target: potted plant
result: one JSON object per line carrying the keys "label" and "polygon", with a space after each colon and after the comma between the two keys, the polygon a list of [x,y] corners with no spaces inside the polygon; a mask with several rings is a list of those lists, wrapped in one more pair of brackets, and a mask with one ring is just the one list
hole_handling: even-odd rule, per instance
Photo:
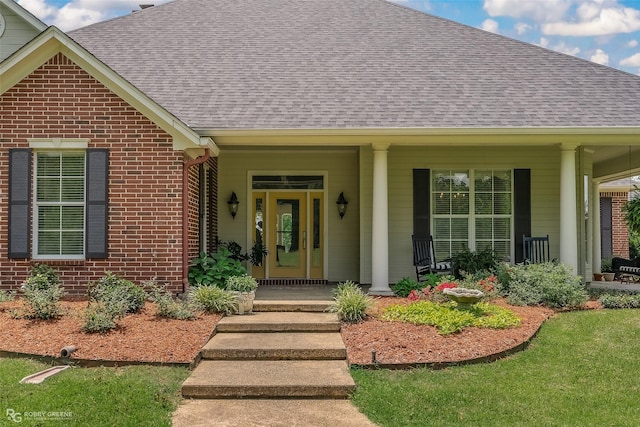
{"label": "potted plant", "polygon": [[257,281],[252,276],[245,274],[246,275],[232,276],[228,278],[225,284],[225,289],[235,294],[238,302],[238,310],[237,314],[242,314],[251,313],[253,309],[253,302],[255,298],[255,292],[258,286]]}
{"label": "potted plant", "polygon": [[612,265],[612,259],[610,258],[603,258],[601,261],[601,271],[603,275],[605,281],[613,281],[615,276]]}

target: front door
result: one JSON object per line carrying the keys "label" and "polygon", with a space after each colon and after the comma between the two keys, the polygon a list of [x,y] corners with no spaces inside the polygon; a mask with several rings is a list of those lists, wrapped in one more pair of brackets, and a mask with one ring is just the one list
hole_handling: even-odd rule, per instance
{"label": "front door", "polygon": [[269,231],[269,277],[274,278],[303,278],[307,276],[307,241],[308,237],[307,222],[307,192],[270,192],[269,197],[269,213],[268,217]]}

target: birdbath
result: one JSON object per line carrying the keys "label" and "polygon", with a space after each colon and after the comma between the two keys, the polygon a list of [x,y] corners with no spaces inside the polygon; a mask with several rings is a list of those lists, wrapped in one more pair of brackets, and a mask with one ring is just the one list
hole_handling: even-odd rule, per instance
{"label": "birdbath", "polygon": [[468,309],[474,304],[480,301],[480,299],[485,295],[482,291],[473,289],[463,288],[448,288],[443,290],[443,294],[445,294],[450,300],[454,301],[458,304],[458,308],[464,309]]}

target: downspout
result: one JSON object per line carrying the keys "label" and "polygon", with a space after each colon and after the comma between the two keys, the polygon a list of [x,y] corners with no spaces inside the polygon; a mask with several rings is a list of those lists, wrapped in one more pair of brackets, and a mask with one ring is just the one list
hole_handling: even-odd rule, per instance
{"label": "downspout", "polygon": [[201,164],[207,161],[210,157],[210,152],[209,148],[205,148],[205,153],[200,157],[187,161],[183,165],[183,193],[182,200],[183,210],[182,214],[183,232],[182,264],[183,274],[183,293],[187,292],[189,288],[188,276],[189,258],[189,234],[189,183],[188,179],[189,169],[192,166]]}

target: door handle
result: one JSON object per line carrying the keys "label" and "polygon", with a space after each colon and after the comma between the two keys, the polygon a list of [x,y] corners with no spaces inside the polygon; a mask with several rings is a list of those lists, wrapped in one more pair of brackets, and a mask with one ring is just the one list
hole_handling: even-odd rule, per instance
{"label": "door handle", "polygon": [[306,231],[303,231],[303,249],[306,250],[306,239],[307,241],[306,235]]}

